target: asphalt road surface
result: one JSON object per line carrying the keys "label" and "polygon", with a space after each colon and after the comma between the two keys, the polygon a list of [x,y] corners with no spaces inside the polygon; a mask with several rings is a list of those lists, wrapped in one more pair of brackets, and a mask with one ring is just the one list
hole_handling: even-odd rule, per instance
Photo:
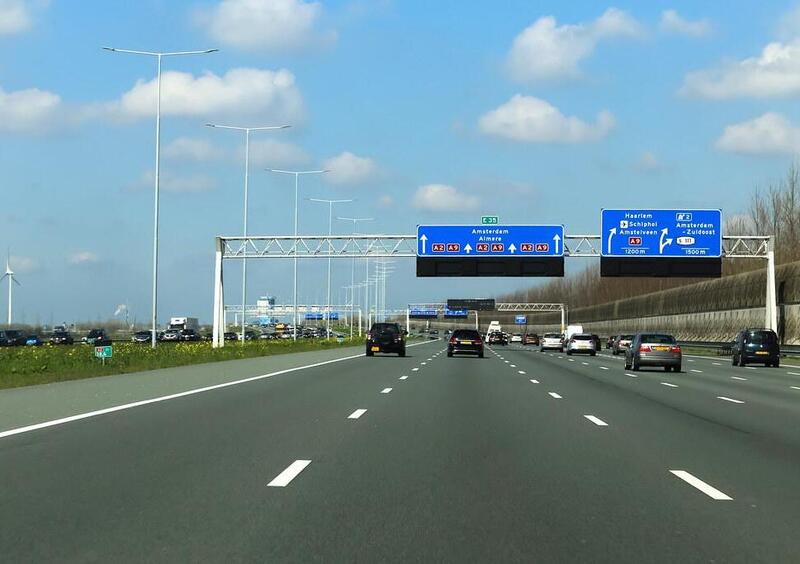
{"label": "asphalt road surface", "polygon": [[800,368],[734,368],[728,360],[685,358],[683,374],[655,370],[625,371],[621,358],[542,353],[522,346],[496,347],[484,359],[445,356],[445,341],[434,341],[408,349],[409,356],[358,357],[26,431],[0,435],[0,553],[3,561],[294,562],[800,562]]}

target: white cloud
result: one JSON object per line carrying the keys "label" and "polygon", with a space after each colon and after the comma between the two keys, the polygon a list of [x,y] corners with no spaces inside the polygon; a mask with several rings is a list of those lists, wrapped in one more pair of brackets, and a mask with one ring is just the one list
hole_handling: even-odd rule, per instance
{"label": "white cloud", "polygon": [[679,15],[677,11],[670,9],[662,12],[659,27],[662,32],[697,37],[707,36],[711,33],[712,29],[710,22],[706,19],[693,21],[685,19]]}
{"label": "white cloud", "polygon": [[63,105],[60,97],[56,94],[36,88],[7,92],[0,88],[0,131],[20,133],[36,133],[55,128],[64,121]]}
{"label": "white cloud", "polygon": [[[189,117],[256,117],[264,121],[295,122],[303,117],[303,102],[293,74],[285,69],[276,71],[247,68],[234,68],[219,76],[210,72],[197,76],[184,72],[170,71],[162,73],[162,115],[169,115]],[[104,105],[98,110],[118,119],[134,119],[154,116],[156,109],[156,79],[148,81],[139,80],[132,89],[122,95],[119,100]]]}
{"label": "white cloud", "polygon": [[69,255],[68,260],[69,264],[74,265],[84,265],[97,263],[99,260],[98,256],[94,253],[90,251],[79,251]]}
{"label": "white cloud", "polygon": [[351,185],[362,184],[374,178],[378,172],[378,168],[376,164],[372,159],[364,157],[360,157],[350,152],[344,152],[339,155],[328,159],[324,161],[324,168],[330,171],[326,176],[326,180],[334,184],[347,185]]}
{"label": "white cloud", "polygon": [[726,99],[742,97],[786,97],[800,95],[800,38],[787,43],[773,42],[765,46],[759,56],[736,61],[726,62],[716,68],[691,72],[686,75],[680,93],[687,96],[711,99]]}
{"label": "white cloud", "polygon": [[651,151],[645,151],[638,160],[636,164],[636,169],[645,172],[655,172],[662,169],[663,165]]}
{"label": "white cloud", "polygon": [[419,187],[414,195],[412,202],[415,208],[427,211],[469,211],[476,210],[480,204],[478,196],[468,195],[461,192],[454,187],[442,184],[429,184]]}
{"label": "white cloud", "polygon": [[794,126],[782,115],[775,113],[766,113],[761,116],[751,120],[727,126],[716,144],[717,149],[730,152],[749,154],[793,154],[800,153],[800,128]]}
{"label": "white cloud", "polygon": [[547,79],[574,78],[580,75],[579,63],[593,53],[599,41],[619,37],[639,37],[643,35],[643,28],[634,18],[625,12],[615,8],[610,8],[593,22],[570,25],[558,25],[555,18],[551,16],[541,17],[523,31],[515,38],[507,60],[507,67],[512,77],[519,81],[531,81]]}
{"label": "white cloud", "polygon": [[[211,191],[215,189],[217,185],[216,181],[211,177],[203,174],[177,175],[168,171],[162,170],[159,181],[160,185],[160,190],[167,192],[178,193],[201,193]],[[152,170],[148,170],[143,173],[137,182],[131,185],[131,189],[138,191],[152,189],[154,184],[154,174]]]}
{"label": "white cloud", "polygon": [[24,0],[0,0],[0,36],[5,35],[11,35],[27,31],[32,26],[32,19],[29,7]]}
{"label": "white cloud", "polygon": [[318,31],[318,24],[323,10],[320,2],[306,2],[302,0],[222,0],[214,8],[199,11],[196,16],[197,22],[204,27],[212,38],[225,45],[244,50],[268,52],[283,52],[330,44],[336,40],[336,33],[332,31]]}
{"label": "white cloud", "polygon": [[250,146],[251,154],[250,159],[253,166],[270,168],[279,167],[288,167],[306,164],[311,161],[311,157],[301,148],[291,143],[278,141],[273,139],[258,139],[254,140],[251,138]]}
{"label": "white cloud", "polygon": [[35,259],[28,257],[12,255],[8,258],[11,269],[17,274],[24,274],[33,272],[39,269],[40,265]]}
{"label": "white cloud", "polygon": [[479,128],[485,134],[521,142],[558,143],[576,143],[596,140],[605,136],[613,129],[615,122],[611,113],[605,110],[598,113],[596,123],[592,124],[572,116],[565,116],[555,107],[546,101],[538,98],[517,94],[504,104],[482,116],[479,121]]}
{"label": "white cloud", "polygon": [[162,153],[165,158],[180,161],[206,162],[221,159],[224,155],[224,151],[208,141],[204,139],[185,137],[180,137],[175,139],[165,146]]}
{"label": "white cloud", "polygon": [[378,206],[382,208],[390,208],[394,206],[395,202],[394,198],[388,195],[384,195],[379,198],[378,202]]}

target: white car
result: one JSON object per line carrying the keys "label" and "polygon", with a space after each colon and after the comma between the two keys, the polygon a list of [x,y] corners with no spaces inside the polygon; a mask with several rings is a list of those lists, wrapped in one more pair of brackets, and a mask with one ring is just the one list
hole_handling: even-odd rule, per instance
{"label": "white car", "polygon": [[540,339],[540,351],[544,352],[546,350],[555,350],[563,352],[563,348],[562,335],[558,333],[547,333]]}
{"label": "white car", "polygon": [[594,339],[591,334],[578,333],[573,335],[567,342],[566,347],[566,354],[571,355],[574,353],[587,353],[592,356],[596,356],[596,345]]}
{"label": "white car", "polygon": [[513,334],[510,340],[511,343],[519,343],[521,344],[523,342],[521,334]]}

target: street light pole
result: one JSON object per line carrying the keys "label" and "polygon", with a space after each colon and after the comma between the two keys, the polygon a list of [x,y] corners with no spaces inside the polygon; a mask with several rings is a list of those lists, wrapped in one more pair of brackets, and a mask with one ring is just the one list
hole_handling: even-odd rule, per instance
{"label": "street light pole", "polygon": [[322,170],[292,171],[276,169],[266,169],[270,172],[285,174],[294,175],[295,179],[294,210],[294,234],[293,289],[293,340],[297,341],[297,295],[298,281],[297,277],[298,259],[297,239],[298,233],[298,203],[299,181],[299,176],[307,174],[320,174],[330,172],[326,169]]}
{"label": "street light pole", "polygon": [[[373,221],[375,218],[359,218],[337,217],[338,220],[353,222],[353,234],[356,234],[356,227],[358,222],[367,221]],[[353,289],[351,293],[350,329],[350,337],[352,340],[353,334],[353,314],[354,310],[353,305],[355,293]],[[351,286],[354,286],[355,278],[355,255],[353,255],[351,269]]]}
{"label": "street light pole", "polygon": [[[326,339],[330,339],[330,322],[331,290],[331,258],[330,253],[332,250],[332,246],[329,238],[329,249],[327,277],[327,298],[326,307],[327,311],[326,322]],[[339,203],[349,203],[355,201],[352,199],[348,199],[334,200],[314,198],[309,198],[309,201],[321,203],[327,203],[329,207],[329,226],[328,237],[330,238],[332,234],[332,213],[333,205]]]}
{"label": "street light pole", "polygon": [[[250,135],[251,131],[257,131],[283,129],[289,128],[290,125],[251,127],[245,127],[224,125],[209,123],[204,124],[212,128],[236,130],[245,132],[245,165],[244,188],[244,213],[243,227],[245,242],[245,252],[247,243],[246,239],[248,235],[248,197],[249,175],[249,161]],[[247,277],[247,261],[246,252],[242,259],[242,310],[241,333],[241,343],[245,344],[246,313],[245,315],[246,299]]]}
{"label": "street light pole", "polygon": [[212,49],[196,51],[170,52],[153,52],[103,47],[106,51],[157,57],[157,89],[156,120],[156,141],[155,146],[156,158],[154,178],[154,225],[153,258],[152,307],[152,320],[151,347],[155,349],[157,341],[157,322],[158,252],[159,212],[160,166],[161,111],[161,80],[162,58],[169,56],[198,55],[216,52],[219,49]]}

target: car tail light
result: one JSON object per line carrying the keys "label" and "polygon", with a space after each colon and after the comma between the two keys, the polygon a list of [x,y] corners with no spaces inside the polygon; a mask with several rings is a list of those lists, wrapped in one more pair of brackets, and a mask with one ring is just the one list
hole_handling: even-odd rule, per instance
{"label": "car tail light", "polygon": [[681,347],[676,345],[670,347],[670,352],[675,353],[680,353],[681,351]]}
{"label": "car tail light", "polygon": [[479,345],[483,344],[482,343],[481,339],[476,339],[474,342],[474,344]]}
{"label": "car tail light", "polygon": [[651,352],[651,347],[648,345],[640,345],[639,349],[639,352]]}
{"label": "car tail light", "polygon": [[450,344],[456,344],[457,341],[455,337],[451,337],[450,342],[449,340]]}

